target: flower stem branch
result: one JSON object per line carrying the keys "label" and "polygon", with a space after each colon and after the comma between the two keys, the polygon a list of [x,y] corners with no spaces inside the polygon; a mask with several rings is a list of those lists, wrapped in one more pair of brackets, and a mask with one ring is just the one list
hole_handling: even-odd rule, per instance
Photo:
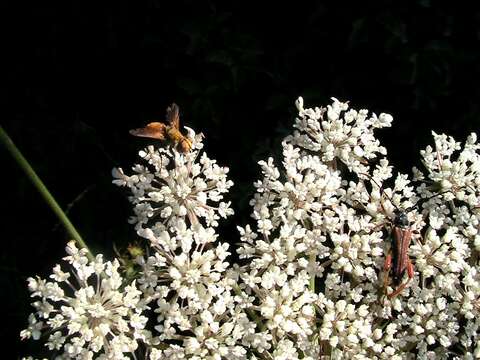
{"label": "flower stem branch", "polygon": [[[250,309],[246,309],[246,311],[250,317],[254,320],[261,332],[265,331],[266,330],[266,326],[256,314],[255,312]],[[232,287],[237,295],[240,296],[242,296],[242,292],[239,286],[235,284]]]}
{"label": "flower stem branch", "polygon": [[84,248],[88,251],[87,255],[90,260],[94,259],[92,254],[76,229],[54,198],[28,162],[2,127],[0,125],[0,142],[3,143],[6,148],[30,180],[59,219],[70,236],[78,243],[80,247]]}
{"label": "flower stem branch", "polygon": [[[314,293],[315,291],[315,275],[312,271],[311,277],[309,283],[309,290]],[[314,254],[313,254],[309,256],[310,264],[315,264],[316,255]]]}

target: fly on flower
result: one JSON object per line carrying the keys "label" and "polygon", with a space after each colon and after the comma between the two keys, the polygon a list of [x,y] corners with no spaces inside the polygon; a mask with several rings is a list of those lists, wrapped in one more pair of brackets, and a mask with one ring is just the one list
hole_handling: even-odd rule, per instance
{"label": "fly on flower", "polygon": [[151,138],[161,140],[166,140],[173,144],[179,152],[185,153],[190,151],[192,147],[192,141],[186,136],[181,133],[179,129],[179,124],[180,120],[179,113],[179,107],[174,103],[167,108],[166,123],[160,122],[151,122],[144,127],[130,130],[130,134],[134,135],[134,136]]}

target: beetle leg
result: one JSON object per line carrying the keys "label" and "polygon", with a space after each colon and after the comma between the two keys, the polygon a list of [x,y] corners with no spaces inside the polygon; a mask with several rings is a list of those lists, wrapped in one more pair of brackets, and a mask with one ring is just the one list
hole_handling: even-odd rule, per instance
{"label": "beetle leg", "polygon": [[384,266],[383,268],[386,272],[390,270],[392,262],[392,256],[391,251],[389,251],[385,259]]}
{"label": "beetle leg", "polygon": [[388,298],[391,299],[393,298],[403,291],[403,290],[408,284],[411,279],[410,276],[406,282],[401,284],[396,290],[389,294],[388,293]]}
{"label": "beetle leg", "polygon": [[413,265],[410,260],[411,259],[407,258],[407,272],[409,279],[409,280],[413,278],[414,276],[414,269]]}
{"label": "beetle leg", "polygon": [[383,284],[384,294],[387,295],[388,295],[387,286],[388,288],[389,278],[389,271],[392,265],[392,255],[391,250],[389,250],[385,259],[383,267],[384,272],[383,277],[384,275]]}
{"label": "beetle leg", "polygon": [[414,268],[409,258],[407,258],[407,271],[408,277],[407,281],[403,283],[394,291],[390,294],[388,296],[389,300],[393,298],[403,291],[403,290],[409,283],[414,276]]}

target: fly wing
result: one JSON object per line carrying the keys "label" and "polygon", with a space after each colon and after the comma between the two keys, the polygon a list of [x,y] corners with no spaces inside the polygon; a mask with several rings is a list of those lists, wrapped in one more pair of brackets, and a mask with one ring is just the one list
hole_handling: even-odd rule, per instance
{"label": "fly wing", "polygon": [[148,124],[144,127],[142,128],[133,129],[129,131],[130,134],[135,136],[151,138],[160,140],[164,140],[166,137],[166,126],[164,123],[158,122],[153,122]]}
{"label": "fly wing", "polygon": [[168,124],[176,129],[179,129],[179,108],[175,103],[171,103],[173,104],[169,107],[167,109],[166,119]]}

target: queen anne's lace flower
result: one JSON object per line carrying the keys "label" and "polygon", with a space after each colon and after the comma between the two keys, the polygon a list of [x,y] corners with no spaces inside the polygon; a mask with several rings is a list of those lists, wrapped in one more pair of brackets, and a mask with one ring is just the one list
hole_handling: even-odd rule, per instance
{"label": "queen anne's lace flower", "polygon": [[336,159],[340,160],[351,170],[360,173],[367,171],[365,164],[367,160],[376,158],[378,153],[385,155],[387,151],[374,136],[373,131],[377,128],[390,127],[393,119],[391,115],[383,113],[378,117],[374,114],[368,117],[368,110],[359,110],[349,109],[348,103],[343,103],[332,97],[333,103],[325,108],[305,109],[301,96],[296,103],[299,113],[294,126],[299,131],[294,131],[293,135],[286,138],[293,144],[312,151],[321,154],[321,161],[326,164],[331,164],[335,167]]}
{"label": "queen anne's lace flower", "polygon": [[[480,353],[478,342],[480,295],[479,271],[480,157],[475,134],[471,135],[463,148],[451,138],[434,134],[435,150],[429,147],[422,154],[427,176],[414,169],[416,183],[403,174],[394,175],[392,167],[385,158],[377,158],[387,153],[374,136],[373,129],[391,125],[392,117],[386,114],[367,116],[367,110],[356,111],[335,99],[327,108],[304,109],[301,97],[297,102],[299,112],[294,133],[283,141],[283,167],[277,167],[272,159],[261,161],[262,179],[254,184],[258,190],[252,202],[256,231],[249,226],[239,227],[242,243],[238,252],[241,258],[250,260],[240,273],[246,292],[257,299],[256,312],[271,333],[274,346],[261,346],[256,349],[267,358],[281,358],[279,348],[290,358],[318,358],[322,356],[346,359],[403,359],[409,357],[447,359],[456,354],[472,358]],[[400,211],[406,211],[412,232],[409,254],[415,266],[414,277],[399,295],[391,299],[386,296],[397,288],[391,284],[391,275],[383,271],[385,256],[389,250],[393,220]],[[253,349],[260,343],[251,342]]]}
{"label": "queen anne's lace flower", "polygon": [[182,154],[174,148],[155,148],[151,146],[139,153],[141,157],[148,162],[148,166],[137,165],[133,168],[136,174],[127,177],[121,169],[114,170],[114,183],[128,187],[131,191],[130,201],[135,205],[133,222],[139,235],[148,240],[151,255],[139,260],[142,270],[138,281],[140,288],[152,304],[156,316],[154,341],[159,346],[150,352],[150,359],[246,359],[245,339],[253,336],[255,325],[248,318],[244,310],[249,301],[239,288],[235,294],[237,273],[227,271],[230,265],[227,260],[229,244],[218,243],[215,228],[220,217],[226,217],[233,213],[229,203],[222,201],[223,196],[233,184],[227,177],[228,169],[219,166],[204,153],[200,156],[201,136],[193,137],[194,150]]}
{"label": "queen anne's lace flower", "polygon": [[66,248],[68,256],[64,258],[71,266],[71,272],[63,272],[59,265],[55,266],[50,281],[37,277],[28,279],[31,296],[39,299],[31,303],[37,311],[29,316],[29,327],[21,332],[21,337],[39,339],[42,334],[48,334],[46,345],[48,349],[66,359],[128,359],[127,354],[134,354],[140,343],[148,340],[150,334],[144,330],[147,318],[141,314],[145,308],[140,291],[136,287],[135,282],[123,287],[123,280],[118,271],[119,261],[105,262],[99,254],[94,261],[88,261],[85,249],[77,249],[74,242],[70,242]]}
{"label": "queen anne's lace flower", "polygon": [[135,214],[130,220],[139,231],[147,225],[156,233],[159,233],[177,224],[178,220],[187,218],[189,223],[193,225],[203,221],[206,226],[214,227],[218,225],[218,219],[233,214],[230,203],[222,201],[224,195],[234,183],[227,179],[228,168],[219,166],[204,153],[200,157],[200,152],[203,146],[202,141],[202,136],[192,134],[193,150],[186,153],[179,152],[174,148],[156,148],[149,146],[144,150],[138,153],[148,165],[137,165],[133,167],[134,175],[126,176],[121,168],[115,168],[112,172],[115,184],[128,187],[133,194],[128,198],[135,205],[134,210]]}
{"label": "queen anne's lace flower", "polygon": [[[463,146],[450,137],[433,133],[434,145],[421,152],[424,171],[414,169],[414,177],[395,173],[373,131],[391,125],[392,118],[389,114],[369,115],[367,110],[355,110],[336,99],[325,108],[306,109],[301,98],[297,100],[298,115],[293,132],[282,141],[283,161],[279,166],[272,157],[260,162],[261,178],[255,184],[256,192],[252,200],[254,225],[239,227],[241,243],[237,251],[242,264],[231,266],[228,261],[229,245],[220,241],[216,229],[219,219],[233,214],[229,204],[222,199],[233,183],[226,178],[228,170],[201,153],[203,139],[190,131],[193,151],[182,153],[173,148],[148,148],[140,152],[144,165],[134,165],[134,175],[127,175],[120,169],[113,169],[114,183],[129,188],[135,215],[131,219],[139,235],[148,241],[148,256],[136,258],[141,270],[136,280],[123,288],[116,261],[104,263],[100,255],[92,263],[71,243],[67,249],[75,278],[56,267],[49,283],[39,278],[29,280],[36,312],[29,317],[30,326],[22,332],[22,337],[37,339],[48,331],[47,347],[67,358],[123,359],[134,353],[141,341],[147,344],[145,357],[152,360],[219,359],[281,360],[300,359],[480,359],[480,147],[475,134],[470,135]],[[387,255],[400,256],[391,250],[398,239],[392,239],[395,218],[405,214],[409,223],[403,230],[409,240],[408,255],[415,268],[411,279],[405,274],[396,284],[384,262]],[[152,308],[154,335],[144,331],[146,318],[141,315],[147,304]],[[67,296],[62,284],[76,287],[73,295]]]}

